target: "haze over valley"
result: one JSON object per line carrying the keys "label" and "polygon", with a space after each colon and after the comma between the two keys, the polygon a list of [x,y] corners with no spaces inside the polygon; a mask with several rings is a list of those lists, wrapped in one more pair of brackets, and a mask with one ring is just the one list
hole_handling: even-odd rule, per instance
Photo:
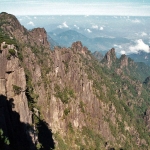
{"label": "haze over valley", "polygon": [[51,38],[55,41],[57,45],[61,46],[70,47],[72,43],[76,41],[80,41],[86,46],[93,52],[98,51],[102,52],[103,54],[107,52],[110,48],[115,47],[118,56],[121,54],[126,54],[128,55],[134,53],[138,53],[139,51],[143,51],[149,53],[150,38],[150,34],[149,27],[150,17],[146,16],[147,17],[140,16],[142,17],[126,16],[16,16],[20,21],[26,28],[31,29],[38,27],[44,27]]}

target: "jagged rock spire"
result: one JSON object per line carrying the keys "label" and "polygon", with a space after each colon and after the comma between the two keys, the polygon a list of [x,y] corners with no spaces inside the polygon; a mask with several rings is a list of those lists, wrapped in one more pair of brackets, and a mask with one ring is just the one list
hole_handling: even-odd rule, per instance
{"label": "jagged rock spire", "polygon": [[121,54],[120,63],[120,68],[127,67],[128,65],[128,58],[124,53],[122,56]]}
{"label": "jagged rock spire", "polygon": [[78,52],[80,52],[84,54],[88,52],[88,51],[87,47],[83,46],[81,41],[77,41],[73,43],[71,47],[73,49],[77,51]]}
{"label": "jagged rock spire", "polygon": [[113,64],[112,63],[116,61],[116,56],[115,49],[113,48],[107,52],[104,57],[103,61],[106,65],[107,63],[108,68],[109,67]]}

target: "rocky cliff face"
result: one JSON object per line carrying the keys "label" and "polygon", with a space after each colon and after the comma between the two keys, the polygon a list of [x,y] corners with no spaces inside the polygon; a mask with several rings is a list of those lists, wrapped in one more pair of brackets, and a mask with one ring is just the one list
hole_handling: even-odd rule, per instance
{"label": "rocky cliff face", "polygon": [[[4,131],[11,141],[13,141],[14,145],[11,142],[11,147],[15,149],[21,149],[23,145],[26,150],[27,146],[27,144],[29,149],[34,149],[34,146],[29,142],[27,142],[27,138],[29,138],[29,133],[27,134],[25,133],[31,129],[29,128],[28,128],[27,124],[32,124],[32,113],[29,109],[28,105],[28,101],[25,93],[26,89],[26,81],[24,68],[20,66],[20,63],[18,58],[17,57],[17,51],[15,46],[13,45],[9,45],[4,42],[2,43],[1,44],[0,65],[1,72],[0,70],[0,97],[1,105],[0,109],[2,117],[1,118],[1,123],[0,128],[4,129]],[[14,50],[15,55],[11,55],[10,53],[10,49]],[[33,142],[35,142],[33,137]]]}
{"label": "rocky cliff face", "polygon": [[116,67],[121,69],[121,70],[126,67],[128,67],[129,63],[128,57],[125,55],[120,55],[122,56],[118,59],[116,56],[115,49],[113,48],[107,52],[102,60],[102,61],[108,68],[112,67]]}
{"label": "rocky cliff face", "polygon": [[128,61],[128,57],[126,55],[122,55],[120,59],[121,60],[120,65],[121,70],[123,67],[128,67],[129,62]]}
{"label": "rocky cliff face", "polygon": [[43,28],[38,28],[34,29],[28,33],[30,34],[31,45],[34,45],[36,42],[37,46],[45,46],[43,47],[49,49],[50,47],[50,45],[47,39],[47,35],[45,29]]}
{"label": "rocky cliff face", "polygon": [[[0,120],[1,127],[9,138],[11,143],[24,143],[25,146],[29,145],[30,149],[43,149],[47,150],[51,148],[60,150],[63,149],[104,149],[108,150],[113,149],[141,149],[149,149],[149,142],[148,133],[143,122],[145,118],[143,117],[146,109],[145,105],[149,103],[148,97],[150,93],[143,87],[141,82],[136,79],[133,80],[130,68],[132,62],[126,56],[122,56],[119,60],[116,57],[114,49],[111,49],[106,55],[101,63],[94,59],[86,47],[85,47],[78,41],[72,44],[71,48],[63,48],[55,47],[53,51],[50,50],[50,45],[47,41],[46,31],[39,28],[29,31],[20,25],[14,16],[4,13],[0,14],[1,22],[2,35],[5,31],[9,36],[9,42],[4,36],[1,41],[0,66],[0,93],[6,103],[0,103],[0,111],[3,117]],[[8,149],[23,149],[20,144],[11,144]],[[14,116],[20,116],[16,119],[20,123],[16,124]],[[13,39],[17,39],[14,44],[9,44]],[[17,134],[13,133],[17,131],[17,127],[20,127]],[[16,137],[19,137],[16,141],[12,140]],[[120,73],[116,72],[119,68]],[[8,134],[13,132],[12,136]],[[1,97],[0,102],[3,102]],[[8,123],[11,128],[8,128]],[[21,131],[21,136],[18,135]],[[5,114],[9,111],[8,115]]]}
{"label": "rocky cliff face", "polygon": [[[1,44],[1,51],[2,51],[0,55],[0,66],[1,70],[0,75],[0,80],[1,80],[0,84],[1,90],[0,88],[0,93],[8,98],[8,100],[12,98],[14,101],[15,109],[20,115],[20,121],[27,123],[31,123],[31,117],[30,112],[28,108],[28,104],[27,99],[25,95],[26,85],[26,81],[24,69],[19,64],[19,60],[17,57],[17,52],[16,48],[12,45],[5,44],[5,42]],[[8,58],[10,48],[14,50],[15,54],[13,57],[11,54],[9,61]],[[19,93],[20,94],[16,94],[15,91],[15,86],[20,88]],[[3,48],[3,47],[7,47],[8,48]]]}
{"label": "rocky cliff face", "polygon": [[[3,14],[0,14],[2,26],[1,27],[2,31],[3,29],[2,33],[6,32],[9,36],[9,40],[8,44],[5,40],[1,43],[0,64],[0,94],[4,102],[3,102],[1,107],[2,111],[5,110],[9,112],[7,116],[6,114],[3,120],[2,118],[3,125],[1,127],[7,134],[7,130],[11,130],[15,132],[17,125],[18,127],[18,133],[14,133],[10,138],[11,142],[13,138],[20,139],[15,137],[21,132],[22,132],[24,134],[25,138],[21,137],[21,139],[20,144],[16,144],[20,142],[18,141],[14,141],[15,145],[15,147],[11,144],[12,149],[19,149],[23,148],[23,144],[26,143],[26,147],[24,144],[24,148],[34,149],[35,145],[30,147],[31,143],[36,144],[35,134],[33,133],[34,129],[30,128],[27,124],[32,125],[33,123],[33,112],[29,109],[28,102],[28,98],[26,95],[27,84],[27,80],[26,76],[25,69],[21,64],[22,54],[22,52],[20,56],[20,50],[16,44],[16,42],[10,44],[12,39],[16,38],[21,45],[23,43],[22,42],[30,44],[33,46],[39,43],[39,45],[44,47],[45,45],[45,48],[49,48],[49,44],[46,40],[46,34],[44,29],[34,29],[38,31],[37,32],[33,31],[29,32],[22,26],[20,24],[17,19],[13,16],[5,13],[1,13]],[[9,122],[9,127],[7,124],[7,117],[11,117],[11,122]],[[27,141],[28,137],[32,137],[31,141],[28,142],[23,142],[23,139]],[[36,38],[38,34],[40,38],[38,43]],[[13,108],[9,108],[9,103],[11,103],[12,107]],[[13,118],[17,115],[17,119]],[[24,122],[24,125],[20,124]],[[5,128],[7,125],[8,129]],[[16,123],[12,123],[15,122],[16,120]],[[19,134],[22,135],[21,133]]]}

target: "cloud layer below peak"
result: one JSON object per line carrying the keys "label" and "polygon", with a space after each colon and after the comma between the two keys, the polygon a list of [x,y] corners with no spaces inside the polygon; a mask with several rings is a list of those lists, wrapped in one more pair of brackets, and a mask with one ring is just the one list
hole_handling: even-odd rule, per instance
{"label": "cloud layer below peak", "polygon": [[149,53],[150,51],[150,49],[148,45],[144,43],[142,39],[140,39],[135,42],[136,44],[129,47],[131,53],[138,53],[138,51],[141,51],[139,50]]}

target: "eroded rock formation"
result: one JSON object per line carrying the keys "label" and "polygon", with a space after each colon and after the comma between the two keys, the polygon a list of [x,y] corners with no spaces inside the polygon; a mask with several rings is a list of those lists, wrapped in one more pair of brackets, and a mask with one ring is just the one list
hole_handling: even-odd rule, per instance
{"label": "eroded rock formation", "polygon": [[[13,143],[25,141],[24,145],[29,145],[30,149],[48,149],[53,148],[60,149],[121,149],[133,147],[133,149],[149,149],[149,139],[147,139],[147,133],[143,123],[144,119],[133,113],[137,111],[142,106],[148,103],[144,96],[150,95],[143,86],[141,82],[135,79],[133,81],[131,69],[127,66],[132,66],[128,59],[125,55],[118,59],[113,48],[106,54],[101,64],[94,59],[85,46],[79,41],[72,44],[71,48],[65,48],[55,47],[53,51],[50,50],[50,45],[47,40],[46,30],[39,28],[28,31],[22,26],[19,23],[15,17],[5,13],[0,14],[3,32],[8,33],[10,41],[16,39],[15,44],[8,44],[5,40],[1,42],[0,65],[0,93],[1,97],[0,102],[0,115],[2,116],[0,120],[1,127],[12,142],[15,135],[20,138]],[[10,145],[10,149],[15,149],[15,146],[18,145],[18,150],[22,147],[19,143],[15,145]],[[145,135],[144,137],[138,127],[137,121],[141,122],[140,126]],[[149,125],[148,114],[146,111],[146,120]],[[20,127],[16,134],[14,133],[18,126]],[[1,103],[2,99],[6,102]],[[7,123],[11,126],[9,129]],[[19,131],[22,133],[19,137]],[[28,136],[30,141],[26,140]],[[21,139],[24,134],[25,138]],[[15,123],[16,120],[20,123]],[[13,132],[12,136],[9,135]]]}

